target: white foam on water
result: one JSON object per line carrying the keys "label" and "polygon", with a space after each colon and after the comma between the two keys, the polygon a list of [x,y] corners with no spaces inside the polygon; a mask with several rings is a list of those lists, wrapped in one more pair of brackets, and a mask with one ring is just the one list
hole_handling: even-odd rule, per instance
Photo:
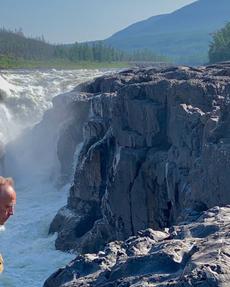
{"label": "white foam on water", "polygon": [[35,287],[42,286],[46,278],[53,272],[74,258],[74,255],[65,253],[55,250],[54,242],[56,235],[48,236],[49,225],[55,214],[61,206],[65,205],[68,191],[68,186],[61,190],[56,190],[51,183],[39,181],[35,182],[30,181],[26,183],[19,183],[16,185],[17,195],[17,205],[14,216],[10,219],[5,228],[0,234],[1,246],[0,250],[4,260],[5,269],[3,273],[0,277],[0,286],[9,287],[22,287],[26,286]]}
{"label": "white foam on water", "polygon": [[[53,69],[44,71],[38,70],[8,70],[0,71],[0,102],[4,104],[13,119],[14,127],[11,122],[10,129],[15,131],[11,135],[11,139],[19,134],[24,127],[32,126],[41,120],[44,111],[52,107],[52,98],[60,93],[67,92],[71,90],[80,83],[86,81],[103,74],[104,72],[97,70],[57,70]],[[0,115],[0,123],[1,121],[1,113]]]}
{"label": "white foam on water", "polygon": [[[5,270],[0,276],[0,287],[41,287],[48,276],[74,258],[73,254],[65,253],[55,250],[55,241],[56,235],[48,235],[49,226],[58,209],[66,205],[69,186],[65,186],[62,190],[57,190],[48,175],[44,176],[42,172],[38,174],[33,172],[40,169],[37,168],[37,162],[31,163],[31,170],[25,167],[22,154],[18,167],[9,167],[18,170],[18,174],[15,178],[17,194],[17,205],[15,211],[15,215],[11,217],[6,224],[6,228],[1,228],[0,233],[0,253],[3,254]],[[53,70],[49,71],[4,71],[0,76],[0,89],[4,90],[4,97],[8,99],[4,101],[2,108],[5,112],[5,125],[9,124],[10,129],[13,122],[17,127],[17,119],[22,122],[28,121],[28,117],[30,109],[34,110],[30,120],[30,124],[34,124],[42,115],[47,108],[51,106],[52,97],[61,92],[67,92],[80,83],[102,74],[102,72],[90,70],[66,71],[60,71]],[[77,156],[81,145],[76,148],[75,159],[77,162]],[[7,142],[8,134],[1,130]],[[3,122],[3,115],[0,115],[0,123]],[[16,109],[14,106],[16,102],[20,108]],[[12,99],[16,100],[11,103]],[[13,156],[9,154],[8,157]]]}

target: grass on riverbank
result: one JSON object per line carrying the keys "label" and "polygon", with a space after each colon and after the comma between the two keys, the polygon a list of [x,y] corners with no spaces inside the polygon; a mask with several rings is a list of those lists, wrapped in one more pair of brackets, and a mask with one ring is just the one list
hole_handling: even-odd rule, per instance
{"label": "grass on riverbank", "polygon": [[127,62],[92,62],[88,61],[74,62],[64,59],[60,59],[40,60],[42,61],[34,60],[27,60],[18,58],[18,59],[10,57],[4,56],[0,56],[0,69],[15,69],[13,68],[22,69],[27,69],[46,68],[67,69],[90,69],[111,68],[125,68],[130,66]]}

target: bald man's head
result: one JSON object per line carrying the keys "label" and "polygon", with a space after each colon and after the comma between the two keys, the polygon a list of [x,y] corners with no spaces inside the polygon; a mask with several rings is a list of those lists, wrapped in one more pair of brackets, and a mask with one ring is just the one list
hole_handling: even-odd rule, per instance
{"label": "bald man's head", "polygon": [[13,187],[13,180],[10,178],[6,178],[0,177],[0,225],[4,225],[4,224],[10,216],[14,214],[14,207],[16,203],[16,193]]}

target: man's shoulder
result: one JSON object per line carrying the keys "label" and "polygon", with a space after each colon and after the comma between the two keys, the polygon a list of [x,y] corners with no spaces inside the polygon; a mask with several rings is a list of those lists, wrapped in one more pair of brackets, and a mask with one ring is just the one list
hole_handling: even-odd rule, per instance
{"label": "man's shoulder", "polygon": [[2,273],[4,269],[4,261],[2,256],[1,255],[0,253],[0,273]]}

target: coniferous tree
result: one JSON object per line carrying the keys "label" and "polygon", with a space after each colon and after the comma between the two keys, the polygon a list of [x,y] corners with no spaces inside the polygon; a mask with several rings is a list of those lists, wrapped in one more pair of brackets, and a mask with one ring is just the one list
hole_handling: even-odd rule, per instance
{"label": "coniferous tree", "polygon": [[136,50],[131,53],[121,51],[106,45],[101,41],[90,43],[77,43],[70,45],[52,45],[46,42],[43,36],[35,38],[27,38],[23,33],[22,29],[11,31],[1,27],[0,32],[0,55],[3,56],[12,57],[16,59],[35,60],[43,60],[60,59],[73,62],[87,61],[90,62],[107,62],[130,61],[163,61],[165,59],[148,50]]}
{"label": "coniferous tree", "polygon": [[216,62],[230,60],[230,23],[227,23],[226,26],[217,32],[213,34],[213,38],[211,44],[210,43],[209,55],[209,59],[210,63],[214,63]]}

